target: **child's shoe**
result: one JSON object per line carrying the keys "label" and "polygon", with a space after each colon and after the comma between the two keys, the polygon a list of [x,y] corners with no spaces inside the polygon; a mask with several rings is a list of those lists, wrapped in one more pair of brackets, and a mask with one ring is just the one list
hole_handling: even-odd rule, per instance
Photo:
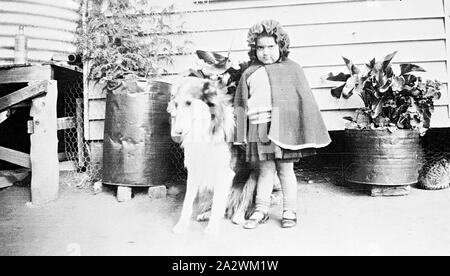
{"label": "child's shoe", "polygon": [[284,211],[281,223],[281,227],[284,228],[291,228],[296,226],[297,224],[297,216],[295,212],[293,211]]}
{"label": "child's shoe", "polygon": [[247,221],[244,225],[244,228],[247,229],[254,229],[260,224],[262,224],[268,221],[269,217],[268,213],[267,213],[260,211],[255,211]]}

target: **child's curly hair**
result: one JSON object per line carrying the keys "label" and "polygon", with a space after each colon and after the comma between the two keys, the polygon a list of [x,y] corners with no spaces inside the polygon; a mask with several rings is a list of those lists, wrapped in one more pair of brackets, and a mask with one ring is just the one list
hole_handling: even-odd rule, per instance
{"label": "child's curly hair", "polygon": [[252,26],[249,31],[247,41],[250,47],[249,56],[252,63],[258,61],[256,53],[256,43],[258,38],[266,36],[273,36],[280,49],[280,57],[283,61],[287,58],[290,52],[289,48],[290,46],[290,40],[288,34],[284,30],[279,22],[271,19],[267,19],[269,20],[264,20]]}

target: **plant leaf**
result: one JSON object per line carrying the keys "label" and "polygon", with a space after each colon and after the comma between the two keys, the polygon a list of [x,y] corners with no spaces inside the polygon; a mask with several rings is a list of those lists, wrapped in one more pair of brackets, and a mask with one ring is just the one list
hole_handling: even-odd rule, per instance
{"label": "plant leaf", "polygon": [[202,71],[200,70],[189,69],[187,74],[185,75],[189,76],[201,78],[206,78]]}
{"label": "plant leaf", "polygon": [[413,75],[408,75],[408,74],[403,76],[405,80],[404,88],[409,91],[416,86],[418,79],[417,77]]}
{"label": "plant leaf", "polygon": [[209,52],[201,50],[197,50],[196,53],[197,56],[208,64],[212,65],[216,63],[216,59],[214,57],[211,52]]}
{"label": "plant leaf", "polygon": [[376,61],[374,57],[370,62],[369,64],[366,64],[367,69],[370,71],[373,69],[376,63]]}
{"label": "plant leaf", "polygon": [[337,75],[334,75],[334,74],[330,72],[326,77],[326,80],[340,82],[346,82],[351,76],[350,74],[346,74],[342,73],[342,72]]}
{"label": "plant leaf", "polygon": [[394,58],[398,51],[396,51],[384,57],[382,61],[381,60],[382,65],[381,69],[383,70],[381,71],[384,71],[389,67],[392,60]]}
{"label": "plant leaf", "polygon": [[343,89],[345,86],[345,84],[341,85],[341,86],[331,89],[331,95],[336,98],[341,98],[342,93]]}
{"label": "plant leaf", "polygon": [[356,74],[360,74],[361,72],[359,68],[354,65],[354,63],[348,59],[344,57],[343,58],[343,59],[347,67],[352,75]]}
{"label": "plant leaf", "polygon": [[392,84],[391,79],[387,78],[383,78],[383,87],[382,85],[379,89],[379,92],[384,93],[386,93],[388,91]]}
{"label": "plant leaf", "polygon": [[196,52],[197,56],[208,64],[210,65],[214,65],[215,67],[220,68],[226,67],[227,64],[229,60],[228,58],[224,56],[214,52],[205,51],[201,50],[197,50]]}
{"label": "plant leaf", "polygon": [[387,127],[387,128],[390,133],[394,133],[397,129],[398,128],[394,125],[395,126],[391,126]]}
{"label": "plant leaf", "polygon": [[355,88],[358,84],[358,77],[357,75],[348,79],[342,91],[342,94],[344,98],[348,99],[354,93],[352,93]]}
{"label": "plant leaf", "polygon": [[405,80],[404,78],[400,76],[395,76],[397,77],[392,78],[392,84],[391,86],[393,91],[398,92],[402,91],[405,84]]}
{"label": "plant leaf", "polygon": [[354,118],[350,116],[347,116],[345,117],[342,118],[351,122],[355,122]]}
{"label": "plant leaf", "polygon": [[394,72],[391,65],[390,64],[386,67],[385,71],[385,75],[389,78],[392,78],[394,76]]}
{"label": "plant leaf", "polygon": [[344,99],[349,99],[353,94],[353,90],[349,91],[349,92],[342,95]]}
{"label": "plant leaf", "polygon": [[426,70],[419,66],[414,64],[401,64],[400,66],[401,70],[401,74],[399,75],[404,75],[413,72],[426,72]]}
{"label": "plant leaf", "polygon": [[430,128],[431,117],[431,113],[428,109],[428,111],[423,113],[423,121],[424,119],[423,126],[426,128]]}
{"label": "plant leaf", "polygon": [[373,108],[374,113],[372,114],[372,118],[374,119],[378,117],[381,114],[383,105],[383,101],[381,100],[376,104],[375,108]]}

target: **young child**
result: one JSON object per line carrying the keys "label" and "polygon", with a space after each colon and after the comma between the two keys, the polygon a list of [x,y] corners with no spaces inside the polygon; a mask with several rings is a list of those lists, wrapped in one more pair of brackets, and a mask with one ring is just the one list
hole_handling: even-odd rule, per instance
{"label": "young child", "polygon": [[243,74],[237,89],[235,98],[236,134],[236,143],[246,144],[246,162],[254,162],[259,170],[255,211],[245,223],[244,228],[252,229],[268,220],[268,216],[275,174],[276,172],[280,180],[283,194],[283,211],[281,225],[284,228],[294,227],[297,223],[297,181],[294,171],[294,163],[304,157],[316,154],[315,148],[326,147],[331,140],[316,102],[300,64],[288,59],[290,42],[288,35],[277,21],[271,20],[265,20],[251,27],[248,34],[248,41],[250,48],[251,65]]}

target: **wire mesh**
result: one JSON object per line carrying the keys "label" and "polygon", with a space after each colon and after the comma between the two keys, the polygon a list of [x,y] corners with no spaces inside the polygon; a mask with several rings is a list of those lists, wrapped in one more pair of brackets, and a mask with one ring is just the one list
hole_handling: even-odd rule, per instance
{"label": "wire mesh", "polygon": [[[64,141],[63,141],[65,157],[72,167],[72,170],[67,173],[66,181],[69,185],[81,187],[87,187],[97,181],[101,180],[101,168],[102,164],[93,159],[90,150],[90,142],[85,140],[83,135],[84,127],[84,116],[83,81],[82,77],[75,80],[62,83],[62,89],[64,92],[64,117],[74,117],[75,125],[73,128],[64,130]],[[340,131],[336,132],[332,132],[332,145],[324,149],[320,150],[318,155],[306,158],[295,164],[295,172],[300,183],[331,183],[340,186],[344,184],[344,173],[349,153],[345,151],[345,146],[344,133]],[[427,133],[421,140],[421,146],[423,150],[423,154],[421,158],[421,167],[422,167],[450,154],[450,129],[446,128],[440,129],[430,129]],[[170,184],[182,184],[186,182],[187,172],[184,166],[184,154],[182,149],[179,144],[170,141],[171,162],[174,170],[171,172],[157,172],[160,173],[171,173]]]}
{"label": "wire mesh", "polygon": [[184,154],[183,150],[180,146],[179,144],[173,143],[171,145],[172,164],[173,166],[175,171],[171,179],[171,183],[176,184],[182,183],[186,180],[187,176],[187,171],[184,165]]}
{"label": "wire mesh", "polygon": [[60,90],[64,100],[64,112],[63,117],[70,118],[73,122],[72,127],[63,130],[63,142],[62,140],[63,149],[60,155],[60,158],[64,165],[65,176],[64,179],[65,184],[82,188],[87,187],[99,179],[101,169],[101,165],[91,160],[90,148],[89,141],[85,141],[84,128],[84,120],[85,112],[83,92],[83,77],[81,74],[77,79],[62,82]]}

